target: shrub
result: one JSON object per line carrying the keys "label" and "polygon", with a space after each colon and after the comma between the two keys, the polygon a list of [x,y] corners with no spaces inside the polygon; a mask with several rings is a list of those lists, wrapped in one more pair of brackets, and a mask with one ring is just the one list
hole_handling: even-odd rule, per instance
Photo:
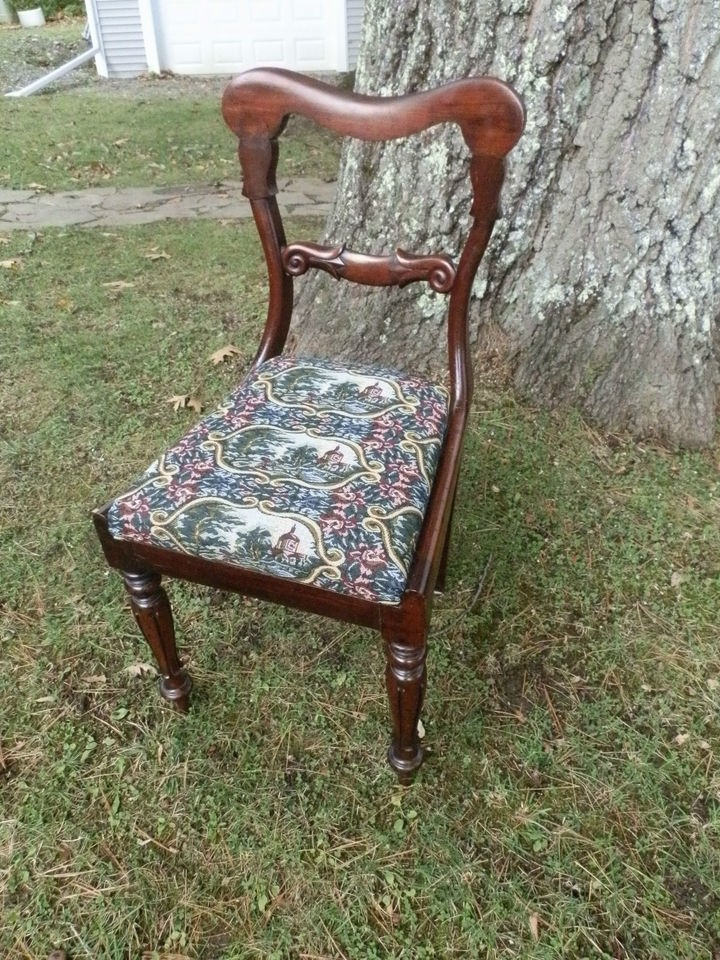
{"label": "shrub", "polygon": [[42,5],[44,13],[46,17],[52,17],[61,12],[73,16],[79,16],[85,13],[84,4],[79,0],[42,0]]}
{"label": "shrub", "polygon": [[48,18],[53,17],[62,12],[68,15],[82,15],[84,12],[84,4],[79,0],[11,0],[16,10],[26,10],[41,6],[44,14]]}

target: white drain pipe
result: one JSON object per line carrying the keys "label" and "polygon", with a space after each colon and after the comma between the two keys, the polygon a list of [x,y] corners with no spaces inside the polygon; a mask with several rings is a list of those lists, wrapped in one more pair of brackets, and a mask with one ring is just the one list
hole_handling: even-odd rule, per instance
{"label": "white drain pipe", "polygon": [[32,82],[26,86],[18,90],[5,93],[5,97],[18,98],[30,95],[40,90],[92,59],[100,53],[100,46],[93,46],[44,76]]}

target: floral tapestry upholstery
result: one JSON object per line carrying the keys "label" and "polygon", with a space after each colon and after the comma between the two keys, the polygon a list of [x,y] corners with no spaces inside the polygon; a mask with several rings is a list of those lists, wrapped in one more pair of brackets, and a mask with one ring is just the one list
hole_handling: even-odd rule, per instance
{"label": "floral tapestry upholstery", "polygon": [[403,593],[437,464],[447,418],[447,394],[444,388],[427,380],[379,368],[358,366],[350,369],[328,360],[279,357],[262,364],[217,410],[203,419],[149,468],[132,489],[113,502],[108,515],[110,533],[116,538],[139,541],[376,601],[396,604]]}

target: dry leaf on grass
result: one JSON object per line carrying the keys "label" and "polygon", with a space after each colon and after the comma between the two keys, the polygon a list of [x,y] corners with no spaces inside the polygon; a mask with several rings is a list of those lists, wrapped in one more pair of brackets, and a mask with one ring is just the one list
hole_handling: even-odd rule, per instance
{"label": "dry leaf on grass", "polygon": [[121,280],[106,282],[101,285],[108,289],[115,291],[121,291],[127,289],[132,288],[136,285],[132,282],[129,282]]}
{"label": "dry leaf on grass", "polygon": [[152,664],[145,662],[138,662],[127,667],[124,672],[131,677],[143,677],[147,675],[153,675],[157,672],[155,668]]}
{"label": "dry leaf on grass", "polygon": [[671,576],[670,583],[671,583],[671,587],[676,588],[680,587],[688,578],[688,574],[678,571],[674,571]]}
{"label": "dry leaf on grass", "polygon": [[84,165],[86,169],[88,169],[95,173],[101,174],[103,179],[108,179],[117,172],[102,161],[95,160]]}
{"label": "dry leaf on grass", "polygon": [[164,250],[159,250],[156,246],[144,255],[145,258],[154,261],[162,260],[163,259],[168,260],[172,257]]}
{"label": "dry leaf on grass", "polygon": [[241,355],[242,351],[230,343],[217,350],[211,354],[210,358],[213,364],[217,365],[234,355]]}
{"label": "dry leaf on grass", "polygon": [[0,268],[9,269],[16,269],[20,266],[22,262],[21,258],[16,257],[9,259],[0,261]]}
{"label": "dry leaf on grass", "polygon": [[173,409],[176,411],[186,408],[190,408],[199,413],[202,411],[202,403],[196,398],[190,395],[175,395],[169,398],[165,401],[173,404]]}

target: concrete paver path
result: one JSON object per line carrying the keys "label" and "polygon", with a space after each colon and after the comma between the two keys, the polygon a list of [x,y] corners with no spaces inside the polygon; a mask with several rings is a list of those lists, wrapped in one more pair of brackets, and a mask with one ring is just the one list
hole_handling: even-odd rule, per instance
{"label": "concrete paver path", "polygon": [[[47,227],[85,226],[90,227],[114,227],[155,222],[172,219],[243,219],[251,217],[249,202],[242,196],[240,182],[230,181],[212,185],[199,184],[175,187],[124,188],[105,187],[50,193],[45,191],[0,189],[0,232],[18,229],[29,230]],[[335,184],[311,178],[287,178],[278,182],[278,201],[283,215],[314,216],[324,217],[329,213],[335,194]]]}

